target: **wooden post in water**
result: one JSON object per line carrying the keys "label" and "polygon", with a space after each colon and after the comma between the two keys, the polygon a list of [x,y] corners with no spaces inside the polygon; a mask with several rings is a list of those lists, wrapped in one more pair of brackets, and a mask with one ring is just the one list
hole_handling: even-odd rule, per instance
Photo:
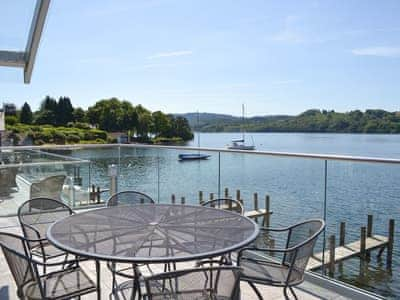
{"label": "wooden post in water", "polygon": [[[373,215],[368,215],[367,226],[367,237],[372,237],[373,223]],[[366,254],[366,258],[369,262],[371,255],[370,251],[367,251]]]}
{"label": "wooden post in water", "polygon": [[387,249],[387,268],[391,268],[392,266],[392,257],[394,241],[395,221],[394,219],[390,219],[389,222],[389,233]]}
{"label": "wooden post in water", "polygon": [[329,272],[329,276],[333,277],[334,276],[335,268],[335,235],[331,235],[329,238],[329,263],[328,268]]}
{"label": "wooden post in water", "polygon": [[236,190],[236,200],[239,201],[243,206],[243,199],[241,199],[241,194],[240,190]]}
{"label": "wooden post in water", "polygon": [[185,197],[181,197],[181,204],[184,205],[185,203]]}
{"label": "wooden post in water", "polygon": [[101,203],[100,194],[101,196],[101,191],[99,186],[98,186],[96,191],[97,193],[96,192],[97,199],[97,203],[100,204]]}
{"label": "wooden post in water", "polygon": [[344,246],[345,244],[345,236],[346,224],[345,222],[341,222],[340,225],[340,229],[339,244],[340,246]]}
{"label": "wooden post in water", "polygon": [[360,239],[360,256],[362,260],[365,260],[366,258],[366,228],[364,225],[362,228],[361,226]]}
{"label": "wooden post in water", "polygon": [[226,188],[224,190],[224,196],[225,198],[229,198],[229,190],[230,189]]}
{"label": "wooden post in water", "polygon": [[[269,245],[271,249],[274,249],[275,247],[275,241],[274,239],[270,239],[269,241]],[[271,251],[270,254],[272,256],[276,255],[274,254],[276,253]]]}
{"label": "wooden post in water", "polygon": [[176,203],[176,199],[175,194],[172,194],[171,197],[171,203],[174,204]]}
{"label": "wooden post in water", "polygon": [[[256,193],[253,194],[254,210],[258,211],[259,207],[258,209],[258,194]],[[255,217],[255,222],[258,223],[258,217]]]}
{"label": "wooden post in water", "polygon": [[367,228],[367,237],[372,237],[373,220],[373,215],[368,215]]}
{"label": "wooden post in water", "polygon": [[263,225],[266,227],[269,227],[270,225],[270,199],[269,195],[266,195],[265,198],[265,212]]}

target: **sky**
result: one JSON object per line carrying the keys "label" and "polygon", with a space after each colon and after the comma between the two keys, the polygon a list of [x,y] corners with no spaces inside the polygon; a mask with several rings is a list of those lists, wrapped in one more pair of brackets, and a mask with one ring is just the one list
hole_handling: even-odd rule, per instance
{"label": "sky", "polygon": [[[26,100],[35,110],[46,95],[56,97],[69,96],[75,106],[86,108],[99,100],[114,97],[130,101],[135,105],[140,103],[151,110],[161,110],[168,113],[180,113],[197,111],[240,115],[242,102],[246,107],[246,115],[297,114],[312,108],[346,111],[357,109],[379,108],[391,111],[400,110],[400,17],[400,1],[340,0],[281,1],[173,0],[102,0],[92,1],[70,0],[52,0],[30,85],[23,84],[23,69],[0,68],[0,102],[13,102],[20,107]],[[35,0],[1,0],[0,5],[0,50],[24,50]]]}

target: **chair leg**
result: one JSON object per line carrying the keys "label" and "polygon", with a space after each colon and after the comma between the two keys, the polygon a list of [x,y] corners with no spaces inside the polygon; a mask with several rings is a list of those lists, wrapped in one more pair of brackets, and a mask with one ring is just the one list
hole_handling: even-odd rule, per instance
{"label": "chair leg", "polygon": [[112,275],[112,292],[115,293],[116,293],[117,288],[116,285],[116,277],[115,273],[116,265],[113,261],[112,263],[112,267],[111,265],[112,273],[111,271]]}
{"label": "chair leg", "polygon": [[248,281],[248,283],[252,289],[253,289],[257,296],[259,300],[263,300],[263,298],[261,294],[253,282]]}
{"label": "chair leg", "polygon": [[284,287],[284,293],[285,299],[290,299],[287,292],[287,289],[289,289],[291,293],[291,294],[295,297],[293,298],[297,300],[298,298],[293,288],[294,287],[289,286],[285,286],[287,287]]}
{"label": "chair leg", "polygon": [[294,291],[293,287],[289,287],[290,290],[296,300],[298,299],[296,293]]}
{"label": "chair leg", "polygon": [[290,299],[287,293],[287,288],[289,287],[285,286],[283,290],[284,296],[286,300],[289,300]]}

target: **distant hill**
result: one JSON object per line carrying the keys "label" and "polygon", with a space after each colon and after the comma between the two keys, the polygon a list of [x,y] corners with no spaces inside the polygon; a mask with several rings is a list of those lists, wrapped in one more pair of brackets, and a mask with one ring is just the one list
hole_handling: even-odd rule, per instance
{"label": "distant hill", "polygon": [[[283,115],[257,116],[245,119],[244,127],[250,132],[321,132],[344,133],[400,133],[400,112],[390,112],[379,109],[368,109],[364,112],[358,110],[342,113],[339,112],[315,109],[310,109],[296,116]],[[197,123],[197,113],[187,113],[178,115],[187,118],[192,129],[196,131],[209,132],[239,132],[243,124],[241,117],[222,114],[204,113],[199,113],[199,126]]]}
{"label": "distant hill", "polygon": [[[197,131],[208,132],[236,132],[240,131],[242,125],[243,127],[242,117],[234,116],[225,114],[203,113],[187,113],[183,114],[176,114],[176,116],[180,116],[184,117],[188,120],[189,124],[193,130]],[[269,121],[284,120],[294,117],[290,116],[284,115],[273,115],[271,116],[257,116],[245,119],[245,126],[246,128]],[[199,124],[197,118],[199,114]]]}

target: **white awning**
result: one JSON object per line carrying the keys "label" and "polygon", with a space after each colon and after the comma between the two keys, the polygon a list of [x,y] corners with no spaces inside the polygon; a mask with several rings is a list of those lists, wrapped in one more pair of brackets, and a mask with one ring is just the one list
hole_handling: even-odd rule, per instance
{"label": "white awning", "polygon": [[18,67],[23,68],[24,72],[24,83],[30,83],[32,73],[36,55],[46,18],[49,6],[51,0],[37,0],[29,32],[28,38],[26,43],[25,50],[19,51],[0,50],[0,66],[11,67]]}

